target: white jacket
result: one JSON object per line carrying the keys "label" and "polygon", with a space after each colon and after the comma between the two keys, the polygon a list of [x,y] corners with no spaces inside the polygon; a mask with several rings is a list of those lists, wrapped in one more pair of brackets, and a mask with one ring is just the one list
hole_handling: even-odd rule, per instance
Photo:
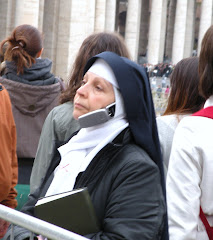
{"label": "white jacket", "polygon": [[[213,226],[213,138],[213,119],[199,116],[188,116],[183,119],[178,126],[175,132],[169,163],[167,178],[167,199],[168,207],[169,229],[170,239],[173,240],[207,240],[208,238],[205,228],[199,217],[200,205],[201,205],[210,225]],[[205,103],[204,107],[213,106],[213,95]]]}

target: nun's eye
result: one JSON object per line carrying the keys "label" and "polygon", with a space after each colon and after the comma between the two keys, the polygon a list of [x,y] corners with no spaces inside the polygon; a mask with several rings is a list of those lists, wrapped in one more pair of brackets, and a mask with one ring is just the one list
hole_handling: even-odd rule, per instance
{"label": "nun's eye", "polygon": [[95,87],[97,91],[102,91],[103,89],[100,85],[96,85]]}
{"label": "nun's eye", "polygon": [[84,80],[81,81],[81,86],[85,85],[86,83],[86,81]]}

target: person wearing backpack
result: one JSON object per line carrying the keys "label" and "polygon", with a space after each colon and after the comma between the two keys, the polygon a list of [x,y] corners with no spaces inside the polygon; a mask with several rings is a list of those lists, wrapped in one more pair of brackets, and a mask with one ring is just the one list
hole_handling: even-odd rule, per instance
{"label": "person wearing backpack", "polygon": [[213,25],[206,32],[202,41],[201,50],[199,60],[199,92],[206,100],[203,109],[196,113],[183,119],[178,126],[175,132],[169,163],[167,178],[167,199],[168,209],[169,231],[170,240],[202,240],[213,239],[213,190],[212,186],[213,180],[213,143],[212,139],[213,133],[213,61]]}

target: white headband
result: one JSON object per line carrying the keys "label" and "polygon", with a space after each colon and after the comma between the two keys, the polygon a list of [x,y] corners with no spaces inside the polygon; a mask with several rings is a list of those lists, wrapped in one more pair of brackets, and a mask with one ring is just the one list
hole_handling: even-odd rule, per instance
{"label": "white headband", "polygon": [[88,72],[91,72],[103,78],[112,84],[113,86],[115,97],[116,108],[115,109],[115,114],[114,118],[125,118],[126,116],[123,99],[122,95],[121,95],[119,87],[115,76],[114,73],[109,65],[102,59],[97,59],[94,63],[89,69]]}
{"label": "white headband", "polygon": [[102,59],[97,59],[93,65],[89,68],[88,72],[91,72],[98,75],[99,76],[103,78],[109,82],[114,86],[119,89],[119,87],[116,79],[114,73],[109,65]]}

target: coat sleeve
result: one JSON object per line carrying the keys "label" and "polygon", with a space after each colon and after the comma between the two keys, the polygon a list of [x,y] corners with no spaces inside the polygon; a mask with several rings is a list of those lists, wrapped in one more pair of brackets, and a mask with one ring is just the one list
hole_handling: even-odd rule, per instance
{"label": "coat sleeve", "polygon": [[40,187],[40,186],[43,181],[51,162],[53,156],[55,144],[56,141],[66,141],[75,131],[79,129],[79,125],[77,121],[73,117],[72,119],[73,106],[71,102],[68,102],[63,104],[52,109],[48,115],[44,123],[41,134],[33,167],[31,175],[30,184],[30,193],[33,193],[36,189]]}
{"label": "coat sleeve", "polygon": [[52,157],[53,149],[54,145],[53,142],[55,141],[56,137],[55,131],[54,114],[54,108],[48,115],[44,123],[40,137],[36,155],[33,166],[30,181],[30,193],[34,193],[40,186],[43,181],[51,161]]}
{"label": "coat sleeve", "polygon": [[91,239],[98,240],[100,239],[105,240],[113,240],[126,239],[130,240],[141,239],[145,240],[152,239],[161,239],[161,235],[165,224],[164,220],[166,209],[160,181],[160,174],[158,168],[150,158],[145,154],[135,156],[134,152],[125,154],[129,156],[125,165],[117,172],[113,178],[115,180],[111,182],[112,187],[110,189],[106,202],[107,202],[105,210],[104,217],[102,224],[102,230],[96,234],[85,236]]}
{"label": "coat sleeve", "polygon": [[199,215],[201,190],[200,191],[201,175],[201,167],[202,165],[200,161],[201,156],[201,152],[199,152],[199,147],[196,147],[196,139],[193,135],[193,131],[186,126],[184,126],[184,121],[183,119],[177,128],[174,136],[172,149],[170,159],[169,167],[167,177],[167,199],[168,209],[169,231],[170,239],[175,240],[190,240],[196,239]]}
{"label": "coat sleeve", "polygon": [[[14,238],[12,239],[17,240],[29,240],[31,235],[31,232],[28,230],[19,226],[14,225],[14,232],[13,230],[14,234],[13,236]],[[2,240],[10,240],[11,234],[11,225],[10,225],[7,232],[3,238]],[[32,238],[36,240],[37,238],[35,234],[33,234],[34,237]]]}
{"label": "coat sleeve", "polygon": [[17,206],[17,202],[15,198],[16,198],[17,194],[15,187],[17,183],[18,177],[18,168],[16,150],[16,129],[14,120],[12,112],[12,109],[10,101],[9,96],[5,89],[0,92],[1,103],[0,120],[0,164],[0,203],[9,207],[14,208]]}
{"label": "coat sleeve", "polygon": [[[24,206],[22,207],[21,212],[35,217],[34,213],[34,209],[35,205],[39,198],[39,197],[44,196],[47,189],[51,181],[52,181],[53,175],[50,175],[46,183],[41,186],[43,187],[38,188],[34,193],[30,194],[29,193],[28,199]],[[15,240],[24,240],[29,239],[31,232],[28,230],[20,226],[14,225],[13,235]],[[10,240],[10,238],[12,234],[11,229],[11,225],[8,229],[8,230],[3,239],[4,240]],[[34,239],[37,239],[36,234],[34,234]]]}

